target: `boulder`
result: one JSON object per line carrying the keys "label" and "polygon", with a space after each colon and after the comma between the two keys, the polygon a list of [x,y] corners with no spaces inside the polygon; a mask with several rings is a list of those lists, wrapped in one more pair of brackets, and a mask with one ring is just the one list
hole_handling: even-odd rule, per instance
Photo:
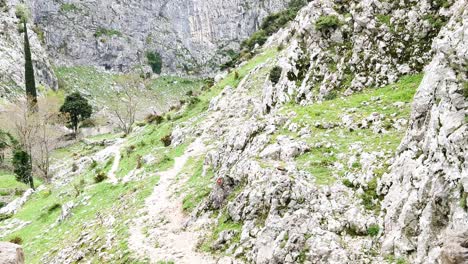
{"label": "boulder", "polygon": [[21,264],[25,263],[24,255],[22,247],[19,245],[7,242],[0,242],[0,263],[5,264]]}

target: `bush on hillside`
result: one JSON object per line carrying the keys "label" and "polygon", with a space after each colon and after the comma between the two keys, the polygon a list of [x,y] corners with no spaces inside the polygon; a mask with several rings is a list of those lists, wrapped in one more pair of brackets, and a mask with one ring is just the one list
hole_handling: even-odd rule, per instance
{"label": "bush on hillside", "polygon": [[336,15],[323,15],[319,17],[316,22],[315,28],[320,31],[324,31],[337,28],[341,25],[341,21],[339,19]]}
{"label": "bush on hillside", "polygon": [[53,204],[53,205],[49,207],[48,212],[50,213],[55,211],[61,208],[61,204],[57,203]]}
{"label": "bush on hillside", "polygon": [[157,124],[155,125],[161,124],[164,120],[164,119],[161,115],[155,114],[150,114],[145,117],[145,121],[149,124]]}
{"label": "bush on hillside", "polygon": [[169,134],[161,138],[161,141],[164,145],[166,147],[170,146],[172,142],[172,138],[171,134]]}
{"label": "bush on hillside", "polygon": [[16,236],[12,238],[8,241],[11,243],[18,244],[16,245],[21,245],[23,242],[22,238],[18,236]]}
{"label": "bush on hillside", "polygon": [[95,183],[100,183],[107,179],[108,178],[106,174],[105,173],[101,171],[102,172],[98,172],[95,176],[94,179]]}
{"label": "bush on hillside", "polygon": [[380,230],[380,227],[377,225],[374,224],[370,226],[369,227],[367,230],[368,235],[373,237],[378,235]]}
{"label": "bush on hillside", "polygon": [[269,77],[270,81],[275,85],[277,84],[281,76],[282,70],[282,68],[278,66],[275,66],[275,67],[271,69]]}
{"label": "bush on hillside", "polygon": [[268,37],[267,33],[263,30],[260,30],[256,32],[252,34],[252,35],[249,39],[245,40],[241,43],[241,48],[252,50],[254,49],[257,44],[261,46],[262,45],[265,43]]}

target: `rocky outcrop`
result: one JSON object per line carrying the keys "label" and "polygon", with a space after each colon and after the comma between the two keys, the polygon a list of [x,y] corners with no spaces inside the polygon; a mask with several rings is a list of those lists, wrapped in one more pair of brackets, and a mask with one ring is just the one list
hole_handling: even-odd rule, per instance
{"label": "rocky outcrop", "polygon": [[24,254],[22,249],[19,245],[11,243],[5,242],[0,242],[0,263],[5,264],[23,264],[25,263]]}
{"label": "rocky outcrop", "polygon": [[[468,225],[467,197],[468,189],[468,127],[467,123],[468,107],[467,89],[468,85],[468,10],[466,1],[458,1],[453,8],[455,15],[441,33],[439,38],[434,41],[433,48],[435,55],[431,63],[427,66],[425,76],[414,99],[410,128],[400,147],[398,155],[393,163],[391,172],[383,177],[381,188],[386,197],[382,206],[386,210],[385,221],[385,235],[383,245],[383,251],[397,255],[410,255],[413,259],[410,263],[435,263],[439,256],[443,239],[453,237],[445,233],[459,230],[464,231]],[[463,262],[446,262],[450,263],[465,263]]]}
{"label": "rocky outcrop", "polygon": [[[24,54],[23,47],[24,35],[20,33],[18,25],[19,21],[15,15],[15,6],[20,2],[15,0],[4,1],[4,5],[0,4],[0,97],[11,99],[19,95],[24,88]],[[57,79],[49,61],[47,53],[42,46],[39,36],[36,32],[40,32],[37,27],[30,23],[28,30],[30,37],[33,64],[35,68],[35,72],[37,84],[49,88],[56,89],[58,85]]]}
{"label": "rocky outcrop", "polygon": [[293,99],[302,103],[325,99],[338,93],[348,95],[365,87],[378,87],[394,82],[402,75],[420,72],[432,57],[431,41],[450,17],[452,12],[449,8],[454,1],[382,1],[376,0],[356,1],[313,1],[306,7],[301,10],[290,28],[282,31],[270,40],[270,45],[279,45],[285,47],[278,64],[282,69],[282,74],[278,84],[267,87],[264,93],[265,108],[271,108],[277,103],[283,103]]}
{"label": "rocky outcrop", "polygon": [[163,61],[163,72],[169,73],[200,74],[211,73],[212,68],[217,68],[221,61],[226,59],[228,54],[238,49],[240,42],[256,30],[263,18],[284,8],[288,1],[272,0],[265,1],[247,0],[224,1],[212,0],[163,0],[101,1],[73,1],[29,0],[36,21],[44,31],[48,49],[58,65],[90,65],[99,66],[118,71],[136,69],[143,65],[147,65],[145,53],[149,51],[161,53]]}

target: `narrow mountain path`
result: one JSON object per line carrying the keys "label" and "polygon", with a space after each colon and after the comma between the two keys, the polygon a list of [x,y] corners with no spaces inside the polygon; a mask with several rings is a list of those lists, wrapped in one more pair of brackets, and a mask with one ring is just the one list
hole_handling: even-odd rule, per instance
{"label": "narrow mountain path", "polygon": [[114,158],[113,163],[111,169],[108,174],[108,177],[111,183],[116,184],[118,183],[118,180],[115,173],[116,173],[119,167],[120,163],[121,156],[120,149],[120,145],[119,145],[112,149],[114,154]]}
{"label": "narrow mountain path", "polygon": [[139,217],[134,220],[130,228],[129,247],[138,256],[142,259],[146,259],[153,263],[160,261],[175,261],[175,263],[186,263],[188,264],[201,263],[208,264],[217,262],[211,257],[203,254],[196,251],[196,246],[200,234],[195,231],[185,230],[184,225],[187,219],[182,210],[182,198],[171,198],[172,193],[171,186],[177,176],[181,171],[189,158],[201,155],[205,151],[205,147],[201,139],[198,139],[190,145],[182,156],[175,158],[174,166],[169,170],[159,173],[160,180],[153,192],[145,201],[145,207],[139,211]]}

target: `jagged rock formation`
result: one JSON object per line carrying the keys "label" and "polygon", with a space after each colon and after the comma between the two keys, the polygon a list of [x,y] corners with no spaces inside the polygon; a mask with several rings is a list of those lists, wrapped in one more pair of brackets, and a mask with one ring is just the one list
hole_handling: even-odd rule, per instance
{"label": "jagged rock formation", "polygon": [[[18,19],[15,15],[15,7],[20,1],[7,0],[0,4],[0,97],[9,98],[16,97],[21,90],[24,90],[24,56],[23,45],[24,38],[23,34],[19,32]],[[35,70],[36,79],[38,83],[46,87],[54,89],[58,88],[58,83],[48,58],[47,52],[43,48],[40,40],[36,32],[39,32],[37,28],[29,24],[29,28],[31,48]]]}
{"label": "jagged rock formation", "polygon": [[293,97],[298,101],[310,101],[323,98],[337,89],[344,90],[346,95],[366,87],[376,87],[395,82],[402,75],[421,71],[431,57],[431,41],[451,15],[450,6],[454,1],[385,1],[368,0],[364,1],[313,1],[300,12],[290,28],[280,33],[272,40],[272,44],[284,46],[286,50],[279,64],[284,70],[278,85],[266,94],[264,103],[271,107],[277,103],[288,101]]}
{"label": "jagged rock formation", "polygon": [[45,39],[49,51],[58,65],[93,65],[119,71],[133,69],[146,64],[145,51],[160,52],[164,64],[163,71],[171,73],[176,72],[187,74],[206,74],[218,66],[228,53],[238,49],[240,42],[254,32],[264,17],[285,7],[288,1],[271,0],[265,1],[248,0],[226,1],[177,0],[143,1],[69,1],[29,0],[36,21],[45,32]]}
{"label": "jagged rock formation", "polygon": [[24,264],[24,255],[21,246],[12,243],[4,242],[0,242],[0,263],[5,264]]}
{"label": "jagged rock formation", "polygon": [[[415,258],[411,263],[435,263],[444,241],[450,243],[456,239],[456,233],[465,233],[468,229],[467,195],[468,191],[468,127],[467,123],[468,109],[468,10],[466,1],[458,1],[453,8],[455,12],[450,22],[440,34],[440,38],[433,42],[434,58],[426,69],[425,77],[414,99],[410,129],[402,143],[390,173],[384,176],[382,182],[382,193],[387,195],[382,206],[386,209],[385,220],[385,236],[382,248],[388,252],[394,252],[398,255],[410,255]],[[468,262],[467,247],[465,242],[465,262],[446,262],[449,263],[464,263]]]}

